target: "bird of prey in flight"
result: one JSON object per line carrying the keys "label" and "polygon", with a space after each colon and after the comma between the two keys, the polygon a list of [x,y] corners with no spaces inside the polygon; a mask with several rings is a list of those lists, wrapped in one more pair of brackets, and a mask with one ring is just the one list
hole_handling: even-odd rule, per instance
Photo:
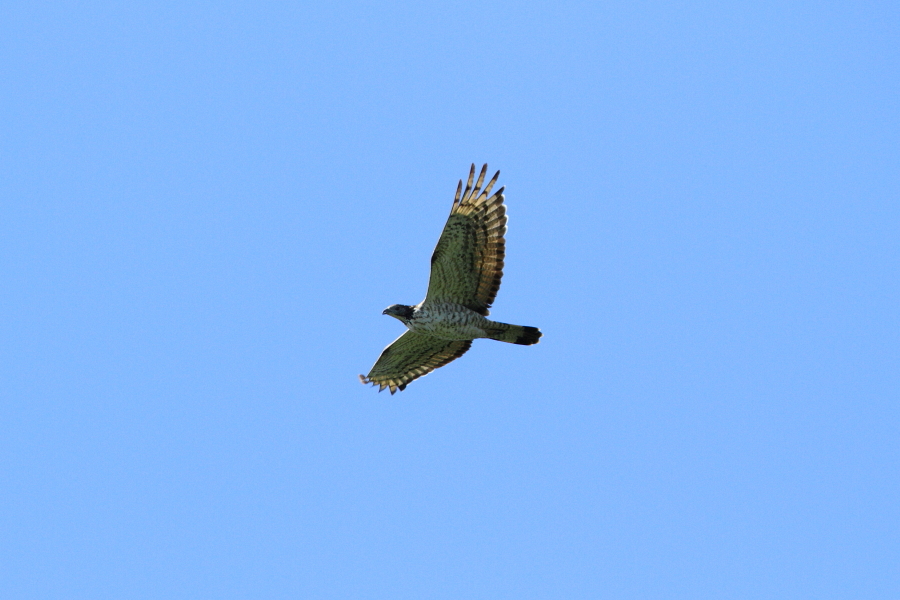
{"label": "bird of prey in flight", "polygon": [[431,259],[431,273],[425,300],[414,306],[395,304],[382,311],[404,323],[408,330],[384,349],[367,376],[359,375],[361,382],[379,386],[379,392],[389,387],[391,394],[405,389],[408,383],[461,356],[471,347],[473,339],[484,338],[524,345],[537,344],[542,335],[538,328],[496,322],[486,318],[500,286],[505,253],[506,211],[502,187],[491,196],[491,191],[499,175],[499,170],[482,190],[487,167],[485,163],[473,187],[475,168],[473,163],[464,192],[460,180],[449,216]]}

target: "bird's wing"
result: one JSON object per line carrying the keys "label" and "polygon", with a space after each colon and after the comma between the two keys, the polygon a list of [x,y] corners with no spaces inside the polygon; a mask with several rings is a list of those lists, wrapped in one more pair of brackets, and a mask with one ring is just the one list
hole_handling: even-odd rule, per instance
{"label": "bird's wing", "polygon": [[502,186],[495,194],[491,195],[491,190],[499,175],[499,170],[482,191],[481,187],[487,168],[486,163],[473,187],[475,168],[474,163],[471,168],[466,187],[462,193],[462,180],[460,180],[450,215],[437,244],[431,260],[431,274],[425,302],[447,301],[460,304],[486,317],[500,286],[505,253],[506,211]]}
{"label": "bird's wing", "polygon": [[441,339],[411,331],[407,331],[385,348],[367,376],[359,375],[360,380],[364,383],[371,383],[380,387],[379,392],[388,386],[392,395],[398,390],[404,390],[408,383],[442,366],[463,355],[471,346],[472,340],[453,341]]}

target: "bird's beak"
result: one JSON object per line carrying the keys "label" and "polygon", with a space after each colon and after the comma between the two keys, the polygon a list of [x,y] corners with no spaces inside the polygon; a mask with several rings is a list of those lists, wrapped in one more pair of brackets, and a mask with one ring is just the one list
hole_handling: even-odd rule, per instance
{"label": "bird's beak", "polygon": [[387,315],[389,314],[387,309],[385,309],[382,313],[382,315]]}

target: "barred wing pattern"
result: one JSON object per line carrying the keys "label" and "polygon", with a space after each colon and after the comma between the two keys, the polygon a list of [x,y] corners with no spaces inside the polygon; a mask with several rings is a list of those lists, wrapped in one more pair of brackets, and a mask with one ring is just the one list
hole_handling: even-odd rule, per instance
{"label": "barred wing pattern", "polygon": [[385,348],[367,376],[358,376],[362,382],[380,386],[379,392],[389,387],[392,395],[398,390],[404,390],[408,383],[442,366],[463,355],[471,346],[472,340],[453,341],[440,339],[435,337],[407,331]]}
{"label": "barred wing pattern", "polygon": [[494,195],[489,195],[499,175],[499,170],[481,192],[481,188],[488,166],[484,165],[474,186],[475,165],[472,164],[465,191],[461,195],[462,183],[460,179],[450,214],[433,254],[430,279],[425,302],[445,301],[460,304],[486,317],[500,287],[505,254],[506,210],[502,186]]}

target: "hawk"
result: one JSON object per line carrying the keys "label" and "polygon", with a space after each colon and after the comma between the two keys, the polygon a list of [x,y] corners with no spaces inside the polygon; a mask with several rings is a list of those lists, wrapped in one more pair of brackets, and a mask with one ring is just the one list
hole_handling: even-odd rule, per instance
{"label": "hawk", "polygon": [[432,256],[430,278],[425,300],[414,306],[394,304],[381,313],[399,319],[409,329],[384,349],[367,376],[359,375],[361,382],[379,386],[379,391],[389,388],[392,395],[398,390],[404,390],[408,383],[462,356],[470,347],[474,339],[485,338],[523,345],[537,344],[542,335],[538,328],[496,322],[486,318],[500,286],[505,253],[506,211],[502,187],[491,196],[491,191],[499,175],[499,170],[482,190],[487,164],[482,169],[473,187],[475,168],[472,164],[464,192],[460,179],[449,216]]}

